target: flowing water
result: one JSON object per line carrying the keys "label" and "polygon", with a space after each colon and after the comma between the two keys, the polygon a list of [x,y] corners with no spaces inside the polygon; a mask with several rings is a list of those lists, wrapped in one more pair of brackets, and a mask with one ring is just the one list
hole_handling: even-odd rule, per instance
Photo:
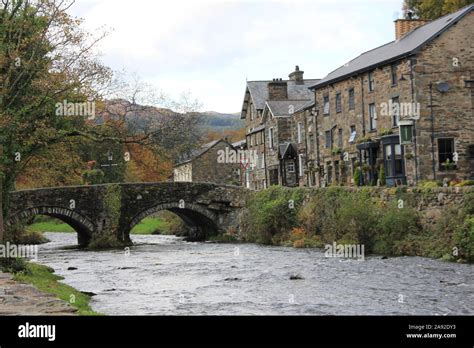
{"label": "flowing water", "polygon": [[57,274],[65,277],[64,282],[82,291],[95,293],[90,304],[95,311],[112,315],[474,315],[474,265],[448,263],[420,257],[402,257],[383,259],[379,256],[366,257],[364,261],[353,259],[327,258],[322,250],[263,246],[252,244],[234,244],[190,243],[173,236],[133,235],[134,244],[129,254],[124,251],[88,251],[64,248],[76,244],[76,235],[71,233],[45,233],[51,242],[40,246],[38,262],[54,268]]}

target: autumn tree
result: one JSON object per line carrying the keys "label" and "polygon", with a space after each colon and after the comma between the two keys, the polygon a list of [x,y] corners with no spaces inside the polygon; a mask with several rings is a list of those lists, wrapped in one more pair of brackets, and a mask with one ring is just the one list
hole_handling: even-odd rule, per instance
{"label": "autumn tree", "polygon": [[58,112],[57,104],[66,101],[72,103],[82,103],[98,99],[101,88],[110,79],[110,70],[100,64],[92,48],[104,35],[94,37],[81,29],[81,22],[66,13],[72,2],[49,0],[34,1],[22,0],[3,0],[0,6],[0,100],[0,139],[3,150],[0,160],[0,169],[2,173],[2,190],[3,212],[5,217],[9,207],[9,192],[15,187],[15,180],[29,162],[49,148],[64,141],[69,138],[87,134],[87,127],[84,116]]}
{"label": "autumn tree", "polygon": [[474,3],[474,0],[404,0],[403,9],[404,14],[405,18],[409,18],[410,14],[415,18],[428,19],[433,20],[445,15],[456,11],[461,8],[470,4]]}

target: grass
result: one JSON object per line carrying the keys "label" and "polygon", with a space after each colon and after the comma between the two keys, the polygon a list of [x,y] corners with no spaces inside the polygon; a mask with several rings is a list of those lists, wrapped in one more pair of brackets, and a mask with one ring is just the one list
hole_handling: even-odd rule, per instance
{"label": "grass", "polygon": [[[53,294],[60,299],[69,303],[74,307],[78,309],[78,315],[100,315],[100,313],[94,312],[91,308],[89,304],[91,297],[88,295],[84,294],[70,286],[59,282],[64,278],[53,273],[54,271],[49,267],[32,263],[28,264],[29,272],[23,272],[15,274],[15,280],[25,282],[31,284],[41,291]],[[75,302],[71,303],[72,294],[75,298]]]}
{"label": "grass", "polygon": [[156,217],[147,217],[142,220],[138,225],[134,226],[134,227],[131,232],[133,234],[151,234],[157,230],[158,230],[162,233],[165,232],[165,233],[169,231],[170,229],[170,224],[166,221],[160,218]]}
{"label": "grass", "polygon": [[[158,217],[149,217],[144,219],[137,225],[132,229],[131,234],[151,234],[157,230],[165,233],[170,230],[170,223]],[[46,221],[36,222],[28,226],[28,231],[39,232],[75,232],[75,230],[69,225],[58,220],[52,220]]]}
{"label": "grass", "polygon": [[28,226],[28,230],[36,232],[75,232],[75,231],[72,227],[65,223],[61,223],[51,220],[53,221],[37,222],[32,224]]}

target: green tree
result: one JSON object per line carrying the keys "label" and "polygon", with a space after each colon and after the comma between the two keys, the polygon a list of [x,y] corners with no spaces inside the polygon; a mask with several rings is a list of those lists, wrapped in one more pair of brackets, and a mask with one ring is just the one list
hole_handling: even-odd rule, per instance
{"label": "green tree", "polygon": [[470,4],[474,3],[474,0],[404,0],[403,7],[404,14],[405,18],[409,18],[409,12],[416,18],[433,20],[445,15],[456,11],[461,8]]}

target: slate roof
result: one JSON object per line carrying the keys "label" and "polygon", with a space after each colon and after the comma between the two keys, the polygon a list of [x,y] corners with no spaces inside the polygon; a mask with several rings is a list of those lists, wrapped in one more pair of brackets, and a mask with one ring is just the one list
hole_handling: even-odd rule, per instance
{"label": "slate roof", "polygon": [[247,135],[255,133],[265,129],[265,125],[264,124],[251,129],[247,134]]}
{"label": "slate roof", "polygon": [[242,139],[242,140],[232,143],[232,146],[235,148],[239,148],[243,146],[245,147],[246,145],[246,139]]}
{"label": "slate roof", "polygon": [[188,163],[192,161],[198,157],[202,155],[220,142],[222,141],[226,142],[230,145],[233,146],[229,142],[224,139],[220,139],[205,144],[200,147],[200,148],[193,150],[189,153],[184,155],[181,155],[179,160],[178,163],[176,163],[175,167],[178,166]]}
{"label": "slate roof", "polygon": [[279,157],[280,159],[295,158],[296,156],[296,152],[294,147],[293,144],[288,142],[289,143],[283,143],[279,144]]}
{"label": "slate roof", "polygon": [[474,10],[474,3],[461,9],[451,14],[441,17],[415,29],[408,33],[398,40],[393,41],[372,50],[366,52],[330,73],[325,77],[310,87],[312,89],[322,87],[326,85],[346,78],[355,74],[370,70],[378,66],[387,64],[398,60],[406,56],[414,54],[420,50],[422,46],[429,42],[453,25],[467,14]]}
{"label": "slate roof", "polygon": [[[284,80],[280,82],[287,82],[288,99],[297,100],[305,99],[308,100],[315,96],[308,88],[320,80],[318,79],[303,79],[303,83],[291,80]],[[265,106],[265,102],[269,99],[268,92],[268,84],[271,80],[267,81],[247,81],[247,88],[252,98],[254,105],[256,109],[263,110]]]}
{"label": "slate roof", "polygon": [[[313,101],[310,100],[272,100],[266,102],[266,106],[275,117],[284,116],[290,116],[290,108],[293,107],[292,114],[298,109]],[[314,92],[313,95],[314,98]]]}

